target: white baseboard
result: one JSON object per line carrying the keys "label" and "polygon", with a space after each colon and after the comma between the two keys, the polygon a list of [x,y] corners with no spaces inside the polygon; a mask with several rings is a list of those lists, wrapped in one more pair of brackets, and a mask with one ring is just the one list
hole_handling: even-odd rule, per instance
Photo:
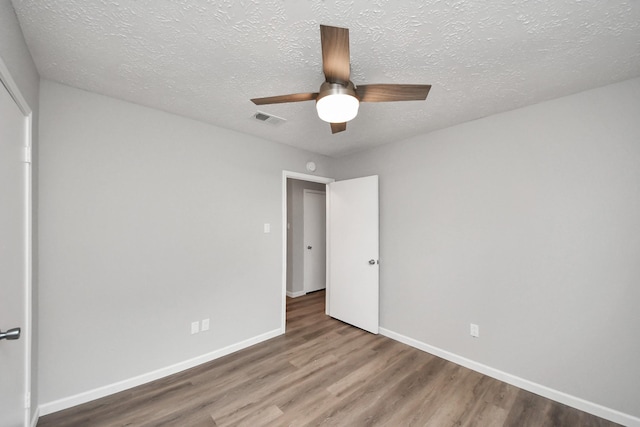
{"label": "white baseboard", "polygon": [[291,298],[295,298],[306,295],[306,292],[304,291],[300,291],[294,292],[288,291],[287,290],[286,295]]}
{"label": "white baseboard", "polygon": [[640,427],[640,418],[567,394],[499,370],[436,347],[430,345],[389,330],[384,328],[379,328],[380,334],[418,349],[442,358],[475,371],[515,386],[544,397],[611,421],[630,427]]}
{"label": "white baseboard", "polygon": [[51,402],[45,403],[39,406],[39,411],[42,416],[56,412],[94,400],[168,376],[216,359],[259,343],[283,334],[283,330],[279,328],[243,341],[203,355],[135,377],[78,394]]}
{"label": "white baseboard", "polygon": [[32,427],[36,427],[37,424],[39,420],[40,415],[40,411],[37,407],[32,417],[30,426]]}

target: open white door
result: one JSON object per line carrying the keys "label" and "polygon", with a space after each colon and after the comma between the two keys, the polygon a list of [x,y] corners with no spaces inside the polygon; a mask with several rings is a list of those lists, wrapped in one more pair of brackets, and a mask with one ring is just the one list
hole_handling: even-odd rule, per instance
{"label": "open white door", "polygon": [[373,333],[377,334],[379,329],[379,270],[378,257],[379,251],[378,176],[367,177],[329,183],[328,188],[328,273],[329,277],[328,298],[328,314],[332,317]]}
{"label": "open white door", "polygon": [[27,300],[29,293],[29,215],[29,165],[25,163],[27,120],[0,79],[0,333],[0,366],[2,370],[0,377],[0,427],[16,427],[26,425],[28,418],[27,386],[28,378],[28,313]]}

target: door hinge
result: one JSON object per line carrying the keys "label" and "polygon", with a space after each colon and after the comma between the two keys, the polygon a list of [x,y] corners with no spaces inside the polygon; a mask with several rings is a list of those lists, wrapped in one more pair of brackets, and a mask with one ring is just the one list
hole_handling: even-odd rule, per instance
{"label": "door hinge", "polygon": [[27,163],[32,163],[32,150],[30,146],[26,146],[28,147],[24,147],[24,162]]}
{"label": "door hinge", "polygon": [[25,409],[29,409],[31,406],[31,396],[30,392],[27,392],[25,396]]}

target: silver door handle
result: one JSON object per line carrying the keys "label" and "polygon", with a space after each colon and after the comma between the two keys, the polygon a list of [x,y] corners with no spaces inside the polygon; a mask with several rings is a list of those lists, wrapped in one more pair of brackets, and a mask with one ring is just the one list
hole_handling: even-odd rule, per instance
{"label": "silver door handle", "polygon": [[1,332],[0,330],[0,340],[4,339],[11,340],[15,340],[19,339],[21,333],[21,329],[19,328],[13,328],[8,330],[5,332]]}
{"label": "silver door handle", "polygon": [[312,246],[307,246],[307,249],[311,250],[312,248]]}
{"label": "silver door handle", "polygon": [[375,265],[376,263],[377,262],[373,259],[372,259],[367,262],[371,265]]}

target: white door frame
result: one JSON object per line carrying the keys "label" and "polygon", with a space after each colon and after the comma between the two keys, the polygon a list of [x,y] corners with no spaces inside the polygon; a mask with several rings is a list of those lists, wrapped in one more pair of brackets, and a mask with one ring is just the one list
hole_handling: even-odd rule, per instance
{"label": "white door frame", "polygon": [[[287,178],[320,183],[327,184],[335,181],[335,179],[324,177],[283,170],[282,181],[282,293],[281,298],[282,302],[281,311],[281,333],[284,334],[286,330],[286,299],[287,265],[287,224],[288,220],[287,215]],[[326,227],[330,227],[328,223]],[[327,261],[327,269],[328,267],[328,259]]]}
{"label": "white door frame", "polygon": [[31,361],[32,339],[32,219],[32,168],[31,159],[32,137],[32,111],[12,77],[2,58],[0,58],[0,81],[6,88],[25,118],[25,162],[28,166],[25,172],[25,186],[24,190],[26,195],[24,208],[26,213],[24,234],[25,238],[25,277],[26,285],[24,290],[25,306],[25,314],[24,325],[22,329],[23,337],[26,342],[25,361],[25,391],[24,426],[31,426],[31,406],[30,402],[31,390]]}

